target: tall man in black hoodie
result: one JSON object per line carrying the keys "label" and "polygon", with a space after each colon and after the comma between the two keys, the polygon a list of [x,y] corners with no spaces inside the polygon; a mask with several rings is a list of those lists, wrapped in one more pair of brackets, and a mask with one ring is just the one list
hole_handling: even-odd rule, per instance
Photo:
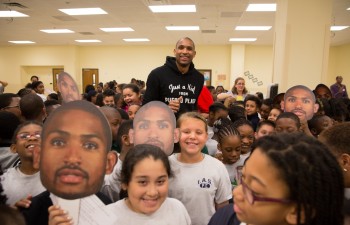
{"label": "tall man in black hoodie", "polygon": [[173,111],[177,117],[181,114],[185,112],[197,110],[197,100],[204,84],[204,76],[196,70],[192,61],[196,54],[194,42],[189,37],[184,37],[177,42],[174,51],[175,57],[166,56],[166,63],[162,66],[152,70],[147,79],[147,86],[143,101],[143,105],[153,100],[161,101],[167,104]]}

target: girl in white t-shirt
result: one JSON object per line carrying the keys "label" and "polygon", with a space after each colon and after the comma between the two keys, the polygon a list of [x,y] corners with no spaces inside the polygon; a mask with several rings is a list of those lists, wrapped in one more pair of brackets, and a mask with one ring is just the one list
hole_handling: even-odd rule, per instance
{"label": "girl in white t-shirt", "polygon": [[228,174],[226,168],[220,161],[209,155],[204,154],[201,152],[207,140],[207,126],[205,118],[198,113],[194,112],[188,112],[181,115],[177,122],[177,126],[180,132],[180,144],[181,152],[177,154],[173,154],[169,158],[172,170],[175,174],[174,178],[171,178],[169,184],[169,196],[180,200],[185,206],[190,215],[191,219],[193,225],[207,225],[211,217],[215,212],[216,209],[228,204],[228,200],[232,198],[231,186]]}
{"label": "girl in white t-shirt", "polygon": [[234,127],[233,123],[230,119],[226,118],[218,119],[214,124],[214,137],[218,142],[217,149],[222,152],[218,158],[222,161],[226,168],[228,172],[231,181],[232,189],[238,185],[239,178],[239,174],[236,170],[242,168],[244,164],[244,160],[240,157],[241,151],[241,137],[239,131]]}
{"label": "girl in white t-shirt", "polygon": [[191,225],[191,220],[183,204],[179,201],[168,197],[168,179],[172,175],[167,155],[157,146],[145,144],[140,144],[130,149],[126,156],[122,166],[121,177],[122,189],[127,192],[127,197],[107,206],[107,210],[112,210],[118,219],[113,224],[120,224],[127,225],[142,224],[159,225],[163,224],[172,225]]}

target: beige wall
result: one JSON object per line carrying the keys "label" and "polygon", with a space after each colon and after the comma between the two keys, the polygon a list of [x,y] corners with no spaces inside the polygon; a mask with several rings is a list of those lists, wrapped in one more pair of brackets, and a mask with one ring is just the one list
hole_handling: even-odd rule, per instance
{"label": "beige wall", "polygon": [[350,44],[349,44],[341,46],[335,47],[334,48],[334,52],[335,52],[333,60],[334,65],[334,69],[330,71],[329,71],[327,79],[328,84],[332,84],[335,83],[335,77],[339,75],[343,76],[343,83],[347,85],[349,88],[350,84]]}
{"label": "beige wall", "polygon": [[[146,81],[149,72],[154,68],[163,65],[165,61],[165,56],[169,55],[173,55],[173,46],[80,46],[24,46],[0,47],[0,79],[10,83],[5,92],[16,92],[28,82],[31,75],[38,75],[47,87],[51,88],[50,72],[53,67],[62,67],[75,78],[82,91],[81,82],[82,84],[81,73],[82,68],[99,68],[100,81],[104,82],[115,79],[118,82],[129,82],[132,77]],[[271,83],[272,77],[272,66],[273,54],[272,46],[263,46],[245,45],[244,71],[249,71],[251,78],[242,74],[246,79],[247,86],[250,92],[253,93],[260,91],[266,94],[267,85]],[[212,69],[212,86],[223,84],[226,89],[230,89],[233,83],[230,79],[231,63],[231,45],[212,46],[196,46],[197,54],[194,60],[196,68],[201,69]],[[329,58],[328,74],[324,83],[328,85],[334,83],[336,74],[344,76],[344,83],[350,86],[350,68],[349,64],[350,54],[350,44],[336,47],[331,47]],[[226,79],[218,81],[218,75],[225,75]],[[260,86],[257,84],[260,80],[264,84]],[[315,80],[315,84],[312,88],[318,84]],[[258,80],[253,81],[254,77]]]}
{"label": "beige wall", "polygon": [[[248,91],[251,93],[261,92],[265,94],[267,90],[267,85],[271,84],[272,78],[272,66],[273,54],[271,46],[247,46],[245,54],[245,70],[244,68],[245,73],[243,77],[245,78]],[[249,71],[249,73],[246,72]]]}

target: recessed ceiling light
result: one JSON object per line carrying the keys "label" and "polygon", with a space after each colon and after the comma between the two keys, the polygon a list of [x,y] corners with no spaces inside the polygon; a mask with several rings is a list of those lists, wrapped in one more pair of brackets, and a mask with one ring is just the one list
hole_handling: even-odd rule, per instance
{"label": "recessed ceiling light", "polygon": [[131,38],[129,39],[122,39],[126,42],[146,42],[151,41],[149,39],[145,38]]}
{"label": "recessed ceiling light", "polygon": [[155,6],[149,6],[150,10],[155,13],[164,13],[181,12],[196,12],[196,6],[194,5],[157,5]]}
{"label": "recessed ceiling light", "polygon": [[68,29],[45,29],[43,30],[39,30],[46,33],[73,33],[75,32]]}
{"label": "recessed ceiling light", "polygon": [[271,26],[236,26],[235,30],[247,30],[254,31],[258,31],[262,30],[263,31],[272,29],[271,28]]}
{"label": "recessed ceiling light", "polygon": [[128,27],[121,27],[117,28],[101,28],[99,29],[105,32],[125,32],[134,31],[132,28]]}
{"label": "recessed ceiling light", "polygon": [[199,30],[199,26],[166,26],[166,29],[169,30],[173,31],[176,30],[188,30],[186,31],[193,30]]}
{"label": "recessed ceiling light", "polygon": [[257,11],[264,12],[271,11],[269,12],[273,11],[276,11],[276,4],[249,4],[246,10],[247,11]]}
{"label": "recessed ceiling light", "polygon": [[28,41],[8,41],[8,42],[16,44],[33,44],[36,42]]}
{"label": "recessed ceiling light", "polygon": [[346,9],[349,10],[350,10],[350,6],[349,8]]}
{"label": "recessed ceiling light", "polygon": [[0,17],[29,17],[28,15],[15,11],[5,10],[7,11],[0,11]]}
{"label": "recessed ceiling light", "polygon": [[58,9],[62,12],[69,15],[95,15],[104,14],[108,14],[107,12],[100,8],[72,8],[70,9]]}
{"label": "recessed ceiling light", "polygon": [[230,38],[229,41],[234,42],[253,42],[257,40],[257,38]]}
{"label": "recessed ceiling light", "polygon": [[343,30],[349,27],[350,26],[331,26],[330,30],[333,31],[338,31]]}
{"label": "recessed ceiling light", "polygon": [[76,42],[85,43],[93,43],[102,42],[99,40],[92,39],[90,40],[75,40]]}

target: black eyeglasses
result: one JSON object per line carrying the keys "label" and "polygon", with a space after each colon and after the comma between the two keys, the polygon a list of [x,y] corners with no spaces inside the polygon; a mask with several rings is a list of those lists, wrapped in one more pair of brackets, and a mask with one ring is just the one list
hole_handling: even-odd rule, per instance
{"label": "black eyeglasses", "polygon": [[3,110],[11,108],[17,108],[18,107],[19,109],[19,105],[16,105],[12,106],[7,106],[1,109]]}
{"label": "black eyeglasses", "polygon": [[27,140],[31,138],[31,137],[35,137],[36,139],[40,139],[41,137],[41,133],[37,132],[33,134],[32,134],[25,132],[23,133],[21,133],[17,135],[17,138],[23,140]]}
{"label": "black eyeglasses", "polygon": [[255,201],[272,202],[286,204],[287,204],[293,201],[286,199],[273,198],[263,197],[259,197],[254,194],[254,193],[247,185],[243,180],[241,177],[241,183],[243,191],[244,196],[246,200],[247,200],[249,204],[253,205]]}

